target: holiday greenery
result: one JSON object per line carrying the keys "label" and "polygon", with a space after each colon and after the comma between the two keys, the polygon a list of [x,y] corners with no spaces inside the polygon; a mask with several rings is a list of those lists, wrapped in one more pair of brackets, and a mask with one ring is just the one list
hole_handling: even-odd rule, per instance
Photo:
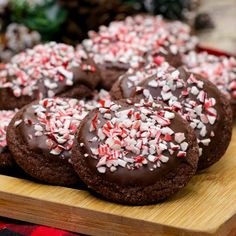
{"label": "holiday greenery", "polygon": [[[43,41],[48,41],[52,40],[75,45],[86,37],[89,30],[93,30],[97,31],[101,25],[108,25],[111,21],[118,20],[122,20],[127,16],[140,13],[159,14],[163,15],[165,18],[175,20],[183,20],[191,25],[198,30],[208,27],[209,28],[213,26],[211,19],[207,13],[196,15],[196,10],[200,3],[200,0],[0,0],[0,50],[5,59],[22,49],[23,50],[27,45],[23,36],[24,32],[33,37],[37,34]],[[20,50],[15,50],[15,44],[12,48],[13,44],[11,38],[17,42],[17,37],[22,39]],[[191,18],[190,22],[187,15],[196,16]],[[32,45],[38,40],[31,39]],[[12,30],[14,27],[14,33]],[[0,61],[2,60],[0,56]]]}
{"label": "holiday greenery", "polygon": [[144,3],[144,4],[148,11],[149,11],[154,14],[160,14],[162,15],[166,18],[174,20],[180,19],[184,19],[184,17],[183,10],[187,8],[187,6],[188,0],[145,0]]}
{"label": "holiday greenery", "polygon": [[65,22],[67,15],[67,11],[61,8],[57,2],[53,0],[11,0],[10,4],[11,14],[11,21],[21,23],[25,25],[31,29],[38,31],[42,35],[44,40],[48,40],[53,38],[53,35],[59,31],[61,25]]}

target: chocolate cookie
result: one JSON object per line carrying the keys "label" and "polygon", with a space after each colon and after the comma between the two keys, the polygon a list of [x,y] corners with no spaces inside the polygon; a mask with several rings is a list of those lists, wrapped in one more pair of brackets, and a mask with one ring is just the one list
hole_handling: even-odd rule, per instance
{"label": "chocolate cookie", "polygon": [[183,57],[183,62],[188,70],[194,73],[199,74],[204,77],[208,79],[217,86],[219,90],[225,94],[227,98],[231,100],[231,104],[233,109],[234,115],[236,115],[236,58],[232,57],[228,58],[224,56],[219,57],[209,54],[206,52],[198,53],[193,51]]}
{"label": "chocolate cookie", "polygon": [[[0,61],[3,62],[7,62],[16,54],[28,48],[31,48],[41,42],[41,36],[39,32],[35,31],[33,31],[24,25],[23,24],[15,23],[15,22],[7,25],[4,34],[2,31],[0,37],[1,38],[0,45]],[[1,7],[1,14],[3,9]],[[1,17],[3,20],[2,15]]]}
{"label": "chocolate cookie", "polygon": [[74,135],[80,123],[90,110],[94,109],[93,102],[86,104],[86,101],[66,98],[49,98],[38,101],[36,101],[24,107],[18,112],[9,125],[7,133],[7,140],[9,148],[18,165],[28,174],[35,178],[51,184],[63,185],[67,186],[77,183],[79,180],[70,163],[71,151],[74,139]]}
{"label": "chocolate cookie", "polygon": [[155,16],[148,16],[140,15],[133,17],[128,17],[123,21],[116,21],[111,23],[108,27],[102,26],[98,33],[92,32],[89,33],[89,38],[83,41],[84,46],[90,55],[98,65],[101,71],[102,80],[101,81],[101,86],[108,90],[110,90],[114,83],[119,77],[122,74],[127,71],[130,67],[135,69],[143,66],[147,63],[155,62],[159,63],[160,57],[163,60],[167,61],[174,66],[181,66],[181,53],[188,51],[190,49],[194,49],[196,45],[195,38],[190,35],[189,27],[182,23],[178,22],[174,22],[172,23],[164,21],[161,17]]}
{"label": "chocolate cookie", "polygon": [[175,69],[164,74],[165,75],[156,74],[147,79],[139,84],[133,94],[143,97],[149,98],[150,96],[153,98],[164,102],[170,106],[189,122],[191,127],[194,129],[198,140],[200,155],[198,166],[199,170],[209,167],[220,159],[225,152],[230,142],[232,131],[232,112],[229,101],[225,97],[211,82],[197,75],[186,72],[183,68]]}
{"label": "chocolate cookie", "polygon": [[19,108],[29,103],[34,100],[49,97],[59,96],[68,97],[82,98],[90,93],[97,85],[100,79],[100,75],[98,70],[93,62],[93,60],[88,57],[84,50],[79,47],[75,50],[72,46],[52,42],[44,45],[38,45],[33,48],[28,50],[13,57],[9,63],[1,66],[0,77],[0,94],[1,98],[0,105],[0,109],[8,109]]}
{"label": "chocolate cookie", "polygon": [[81,123],[78,129],[72,151],[72,163],[75,170],[83,181],[92,189],[107,199],[124,204],[141,205],[156,203],[169,197],[187,184],[197,169],[198,155],[198,147],[196,137],[191,127],[176,113],[169,108],[157,103],[150,101],[138,100],[133,103],[129,100],[120,100],[115,103],[106,101],[101,108],[91,111]]}
{"label": "chocolate cookie", "polygon": [[135,70],[131,68],[116,81],[112,88],[110,92],[111,97],[113,100],[117,100],[125,98],[129,98],[132,94],[134,89],[138,86],[138,84],[145,80],[147,78],[155,74],[162,75],[166,72],[174,69],[167,62],[160,60],[158,65],[153,63],[150,64],[145,67]]}
{"label": "chocolate cookie", "polygon": [[[134,48],[132,50],[130,44],[125,43],[121,41],[117,41],[113,42],[112,39],[106,43],[100,42],[102,43],[96,43],[96,40],[91,39],[83,40],[83,44],[88,52],[89,56],[92,57],[97,64],[100,70],[101,76],[101,80],[100,87],[105,89],[110,90],[116,80],[129,69],[130,66],[137,68],[141,65],[145,65],[145,60],[142,53],[138,50]],[[102,36],[98,35],[97,38],[102,38]]]}
{"label": "chocolate cookie", "polygon": [[6,135],[7,128],[11,120],[14,116],[16,112],[14,111],[6,111],[2,110],[4,111],[0,111],[0,168],[1,170],[6,168],[13,167],[14,165],[14,161],[9,151],[7,146]]}

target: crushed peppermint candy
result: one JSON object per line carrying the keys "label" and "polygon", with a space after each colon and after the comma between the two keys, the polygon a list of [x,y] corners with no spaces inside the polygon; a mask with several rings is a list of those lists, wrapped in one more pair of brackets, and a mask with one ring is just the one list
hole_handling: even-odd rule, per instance
{"label": "crushed peppermint candy", "polygon": [[195,48],[197,43],[196,37],[191,36],[189,26],[181,22],[170,22],[166,21],[160,16],[150,16],[138,15],[133,17],[129,16],[123,21],[117,21],[111,22],[109,26],[101,26],[98,33],[91,31],[89,33],[89,39],[84,39],[83,44],[95,62],[101,64],[106,62],[115,63],[127,64],[133,68],[136,68],[143,64],[148,60],[148,62],[161,63],[165,58],[159,56],[161,55],[168,56],[169,54],[173,56],[177,55],[179,53],[184,53]]}
{"label": "crushed peppermint candy", "polygon": [[[98,172],[105,173],[108,171],[114,172],[119,168],[126,168],[130,170],[134,170],[146,165],[151,171],[160,167],[169,161],[170,158],[177,157],[184,158],[187,154],[188,144],[184,133],[178,132],[180,138],[175,137],[174,132],[171,127],[172,123],[174,122],[175,114],[161,105],[154,102],[141,99],[141,100],[129,106],[129,100],[125,108],[120,104],[110,102],[99,108],[97,112],[92,119],[90,125],[93,128],[89,131],[94,135],[90,142],[97,141],[97,144],[93,145],[90,150],[91,152],[90,156],[98,161],[96,167]],[[111,116],[108,120],[105,114],[110,114]],[[85,157],[89,157],[86,153]]]}
{"label": "crushed peppermint candy", "polygon": [[6,138],[6,134],[7,128],[12,119],[17,111],[16,110],[14,111],[9,111],[3,110],[1,111],[0,112],[0,149],[1,149],[7,146]]}
{"label": "crushed peppermint candy", "polygon": [[101,101],[103,104],[102,96],[108,95],[106,91],[103,91],[95,95],[97,96],[92,100],[80,100],[65,98],[49,98],[40,100],[38,104],[32,105],[33,110],[35,118],[31,119],[26,112],[24,119],[25,126],[33,126],[34,130],[33,136],[36,137],[47,136],[46,145],[51,155],[60,155],[64,151],[71,152],[72,144],[73,146],[74,136],[76,131],[81,122],[88,113],[90,111],[97,107],[101,107]]}
{"label": "crushed peppermint candy", "polygon": [[[153,63],[151,63],[144,67],[139,69],[140,70],[135,70],[132,68],[129,69],[124,75],[120,76],[119,80],[121,80],[121,83],[124,84],[123,94],[122,94],[124,98],[128,98],[130,97],[134,87],[135,87],[140,83],[146,79],[151,76],[156,75],[160,76],[164,74],[168,71],[174,68],[167,63],[165,61],[158,65]],[[155,87],[156,81],[153,80],[151,83],[153,83],[154,88]],[[152,86],[152,84],[148,84],[151,86]],[[115,93],[114,96],[116,95]]]}
{"label": "crushed peppermint candy", "polygon": [[81,67],[86,66],[86,70],[91,70],[93,73],[96,69],[92,66],[84,65],[82,61],[88,57],[85,52],[80,46],[76,50],[71,46],[60,43],[51,42],[46,44],[40,44],[34,47],[16,55],[6,64],[1,66],[0,77],[0,88],[8,88],[12,90],[15,97],[26,96],[24,95],[32,96],[36,90],[37,92],[38,98],[49,97],[55,96],[60,84],[64,86],[73,86],[74,83],[73,76],[71,69],[75,67]]}
{"label": "crushed peppermint candy", "polygon": [[183,57],[183,61],[186,67],[192,72],[200,75],[210,80],[214,84],[218,87],[218,89],[222,92],[230,99],[236,100],[236,57],[230,57],[230,58],[223,56],[218,57],[214,55],[209,54],[206,52],[197,53],[197,52],[192,51]]}
{"label": "crushed peppermint candy", "polygon": [[87,101],[87,103],[88,105],[90,101],[90,103],[92,102],[94,107],[97,107],[97,103],[99,107],[100,106],[103,106],[103,103],[111,101],[111,97],[109,92],[103,89],[99,90],[101,91],[94,91],[93,94],[93,99]]}
{"label": "crushed peppermint candy", "polygon": [[[181,71],[175,68],[174,70],[167,72],[163,75],[160,76],[157,74],[146,79],[142,88],[136,88],[137,94],[141,92],[143,96],[147,99],[157,99],[164,102],[174,110],[180,114],[183,118],[189,122],[191,127],[195,130],[198,138],[198,142],[201,148],[208,146],[211,141],[211,139],[214,135],[214,125],[216,122],[218,117],[216,107],[216,99],[213,97],[209,97],[204,87],[204,82],[196,78],[193,74],[189,73],[186,74],[186,79],[181,75]],[[175,134],[177,137],[176,141],[179,143],[183,141],[181,135]]]}

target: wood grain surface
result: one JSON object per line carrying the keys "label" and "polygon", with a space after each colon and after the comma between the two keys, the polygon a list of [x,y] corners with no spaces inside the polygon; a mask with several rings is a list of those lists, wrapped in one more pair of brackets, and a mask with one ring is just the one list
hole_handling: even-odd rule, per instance
{"label": "wood grain surface", "polygon": [[[149,206],[135,207],[119,205],[102,200],[95,197],[87,191],[83,190],[45,185],[36,183],[26,180],[0,175],[0,215],[6,217],[59,228],[91,235],[161,235],[165,236],[176,235],[183,235],[199,236],[198,235],[236,236],[236,125],[235,125],[232,140],[227,152],[223,158],[216,164],[207,170],[197,174],[185,188],[169,200],[163,203]],[[214,30],[199,33],[201,45],[204,46],[224,50],[231,53],[236,53],[236,30],[235,26],[236,18],[236,0],[202,0],[201,10],[209,12],[214,21],[216,26]]]}
{"label": "wood grain surface", "polygon": [[0,175],[0,215],[29,222],[56,227],[76,232],[93,235],[203,235],[236,236],[236,124],[230,146],[225,156],[216,164],[207,170],[197,174],[185,188],[166,202],[154,205],[133,207],[131,206],[124,206],[102,200],[83,190],[38,184],[30,181]]}
{"label": "wood grain surface", "polygon": [[201,6],[199,11],[204,12],[208,12],[212,18],[215,24],[215,28],[211,30],[204,31],[198,34],[200,40],[200,44],[205,47],[209,47],[218,49],[236,55],[236,0],[201,0]]}

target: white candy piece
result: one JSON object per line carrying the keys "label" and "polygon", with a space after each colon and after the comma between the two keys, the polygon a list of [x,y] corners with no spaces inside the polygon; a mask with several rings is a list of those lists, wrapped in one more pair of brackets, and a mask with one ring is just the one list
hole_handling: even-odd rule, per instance
{"label": "white candy piece", "polygon": [[180,133],[175,133],[175,141],[180,144],[181,143],[185,140],[185,136],[184,133],[182,133],[178,132]]}

